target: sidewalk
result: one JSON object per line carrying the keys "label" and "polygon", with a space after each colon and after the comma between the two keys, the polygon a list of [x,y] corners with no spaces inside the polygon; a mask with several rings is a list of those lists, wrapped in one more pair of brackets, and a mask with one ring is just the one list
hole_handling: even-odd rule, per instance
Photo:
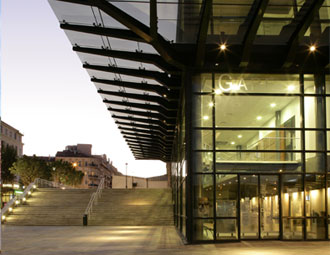
{"label": "sidewalk", "polygon": [[101,227],[69,227],[65,226],[61,227],[17,226],[2,226],[2,254],[7,255],[24,255],[28,254],[35,255],[96,255],[149,255],[153,254],[166,255],[178,254],[183,255],[187,254],[200,255],[286,255],[323,255],[330,254],[330,242],[293,242],[271,241],[257,241],[233,243],[195,245],[183,245],[174,227],[111,227],[107,226]]}

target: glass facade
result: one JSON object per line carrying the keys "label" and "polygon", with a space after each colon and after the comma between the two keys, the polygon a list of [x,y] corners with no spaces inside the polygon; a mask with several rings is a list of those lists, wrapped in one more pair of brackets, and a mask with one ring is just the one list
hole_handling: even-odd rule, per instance
{"label": "glass facade", "polygon": [[[193,77],[191,95],[186,95],[186,101],[191,96],[190,120],[181,122],[179,132],[188,123],[186,130],[189,135],[182,140],[185,152],[190,151],[191,162],[183,172],[182,163],[176,164],[177,173],[175,177],[176,221],[177,226],[186,237],[189,227],[183,230],[184,226],[191,224],[191,242],[212,242],[265,239],[298,240],[324,240],[330,237],[330,177],[330,140],[329,113],[330,105],[329,76],[292,74],[246,74],[228,73],[224,74],[208,73]],[[191,177],[192,188],[186,190],[188,178]],[[178,144],[179,151],[175,154],[182,155],[183,148]],[[188,116],[183,107],[181,114]],[[181,164],[181,170],[177,167]]]}

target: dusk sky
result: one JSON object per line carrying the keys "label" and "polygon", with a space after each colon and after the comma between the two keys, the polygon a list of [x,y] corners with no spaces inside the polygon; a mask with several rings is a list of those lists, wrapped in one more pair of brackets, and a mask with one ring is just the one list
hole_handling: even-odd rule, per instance
{"label": "dusk sky", "polygon": [[72,47],[64,32],[59,27],[59,23],[49,5],[48,0],[1,0],[1,119],[24,134],[24,155],[54,156],[56,152],[64,149],[66,145],[74,145],[78,143],[87,143],[93,145],[92,154],[106,154],[118,170],[125,174],[125,163],[128,162],[128,174],[147,177],[166,174],[165,164],[159,161],[136,161],[133,156],[96,89],[87,72],[82,68],[82,64],[77,55],[72,51]]}

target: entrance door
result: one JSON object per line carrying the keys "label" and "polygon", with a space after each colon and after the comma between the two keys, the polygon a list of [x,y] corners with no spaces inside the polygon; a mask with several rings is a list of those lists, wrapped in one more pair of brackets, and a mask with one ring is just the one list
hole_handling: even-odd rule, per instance
{"label": "entrance door", "polygon": [[279,187],[279,180],[277,175],[260,175],[260,193],[259,197],[260,203],[260,235],[261,239],[275,239],[279,238],[279,203],[278,199]]}
{"label": "entrance door", "polygon": [[241,239],[259,239],[259,217],[258,194],[258,175],[240,175],[240,205]]}
{"label": "entrance door", "polygon": [[279,188],[279,181],[277,175],[240,175],[240,227],[241,239],[277,239],[279,236],[279,202],[278,198]]}

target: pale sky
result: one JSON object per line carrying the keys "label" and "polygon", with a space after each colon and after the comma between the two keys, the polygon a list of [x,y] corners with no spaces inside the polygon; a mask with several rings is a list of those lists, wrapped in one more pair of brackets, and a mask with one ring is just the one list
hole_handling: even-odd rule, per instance
{"label": "pale sky", "polygon": [[87,143],[93,145],[92,154],[106,154],[118,170],[125,174],[125,163],[128,162],[128,174],[147,177],[159,175],[166,173],[165,163],[158,161],[136,161],[133,156],[96,89],[87,72],[83,68],[78,56],[72,51],[72,47],[64,32],[59,27],[59,23],[49,5],[47,0],[1,0],[1,119],[24,134],[23,140],[24,144],[23,152],[27,155],[54,156],[56,152],[64,149],[66,145],[74,145],[78,143]]}

